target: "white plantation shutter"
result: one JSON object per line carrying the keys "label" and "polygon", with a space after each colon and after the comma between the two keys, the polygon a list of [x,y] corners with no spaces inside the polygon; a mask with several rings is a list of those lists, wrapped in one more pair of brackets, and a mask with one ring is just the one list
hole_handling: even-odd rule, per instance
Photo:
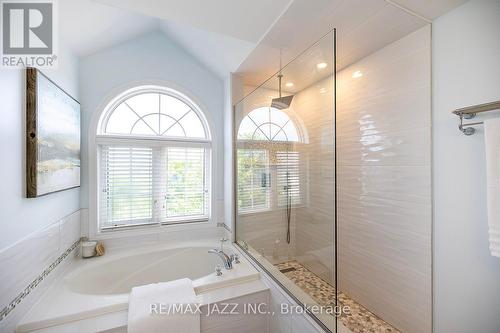
{"label": "white plantation shutter", "polygon": [[136,147],[113,147],[105,146],[101,148],[101,172],[100,217],[103,227],[117,226],[127,224],[143,224],[152,222],[152,210],[153,206],[152,197],[152,149],[146,147],[142,148]]}
{"label": "white plantation shutter", "polygon": [[100,166],[100,184],[101,188],[100,203],[100,220],[101,228],[149,224],[185,222],[187,220],[207,220],[209,209],[209,186],[207,174],[207,162],[208,148],[200,147],[177,147],[159,146],[147,147],[102,145],[100,149],[101,153]]}
{"label": "white plantation shutter", "polygon": [[208,187],[205,166],[205,160],[206,156],[204,148],[189,148],[171,147],[166,149],[166,184],[165,219],[169,220],[177,218],[194,217],[206,217],[208,209]]}
{"label": "white plantation shutter", "polygon": [[[276,152],[277,168],[277,180],[278,202],[278,206],[287,206],[287,197],[289,194],[291,204],[297,204],[301,203],[300,178],[300,165],[299,152],[293,151],[280,151]],[[288,194],[287,191],[287,185],[288,187]]]}
{"label": "white plantation shutter", "polygon": [[264,149],[238,149],[237,163],[238,181],[237,190],[238,212],[249,212],[262,210],[270,208],[270,181],[269,162],[268,151]]}

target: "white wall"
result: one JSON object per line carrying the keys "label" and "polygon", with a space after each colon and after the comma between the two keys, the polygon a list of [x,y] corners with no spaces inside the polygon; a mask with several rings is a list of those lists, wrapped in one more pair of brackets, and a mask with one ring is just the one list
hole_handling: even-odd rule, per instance
{"label": "white wall", "polygon": [[[434,320],[435,332],[442,333],[452,332],[456,333],[467,332],[496,333],[500,331],[500,259],[489,255],[486,210],[486,190],[484,141],[482,126],[478,126],[478,133],[467,138],[457,130],[457,117],[450,113],[453,109],[500,99],[500,0],[481,1],[470,1],[436,20],[433,25],[433,129],[434,151],[434,191],[435,199],[434,244]],[[500,116],[499,111],[495,115],[479,115],[480,120],[493,116]]]}
{"label": "white wall", "polygon": [[223,181],[223,117],[224,99],[223,82],[190,55],[160,32],[153,32],[133,40],[103,50],[80,60],[80,77],[82,112],[82,188],[81,205],[84,209],[89,206],[88,139],[90,121],[93,114],[103,111],[99,109],[104,101],[114,91],[125,85],[147,81],[162,81],[174,83],[172,88],[179,87],[193,95],[213,125],[212,132],[217,150],[214,167],[217,171],[217,183],[213,184],[216,190],[214,199],[218,208],[216,212],[212,212],[217,222],[222,222],[224,218],[222,209],[224,196]]}
{"label": "white wall", "polygon": [[[339,72],[337,76],[338,90],[337,120],[338,244],[338,285],[340,290],[381,318],[405,333],[431,332],[432,298],[431,244],[432,220],[431,169],[431,56],[430,27],[424,27],[393,43]],[[364,76],[357,78],[352,76],[355,71],[361,71]]]}
{"label": "white wall", "polygon": [[[0,221],[1,225],[0,250],[9,246],[30,234],[43,228],[69,214],[79,209],[79,201],[80,189],[73,189],[47,195],[39,198],[27,199],[25,193],[25,70],[18,69],[0,69],[0,109],[2,113],[0,123],[0,155],[2,159],[0,166]],[[64,44],[60,43],[59,51],[59,65],[57,69],[41,70],[71,95],[78,99],[78,59],[68,51]]]}

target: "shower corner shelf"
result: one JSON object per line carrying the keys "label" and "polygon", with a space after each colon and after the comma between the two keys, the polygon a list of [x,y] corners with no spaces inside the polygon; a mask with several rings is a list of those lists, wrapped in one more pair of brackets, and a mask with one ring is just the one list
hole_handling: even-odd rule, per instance
{"label": "shower corner shelf", "polygon": [[477,113],[479,113],[496,110],[500,110],[500,101],[496,101],[494,102],[486,103],[462,108],[454,110],[452,113],[460,117],[460,123],[458,127],[460,131],[464,134],[468,136],[473,135],[476,131],[473,126],[480,125],[484,123],[482,122],[462,123],[464,119],[468,120],[472,119],[476,117]]}

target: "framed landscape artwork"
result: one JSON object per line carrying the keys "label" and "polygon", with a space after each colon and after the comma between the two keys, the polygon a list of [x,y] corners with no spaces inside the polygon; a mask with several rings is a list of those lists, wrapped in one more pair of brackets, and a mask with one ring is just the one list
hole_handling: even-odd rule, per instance
{"label": "framed landscape artwork", "polygon": [[26,79],[26,173],[27,197],[32,198],[80,186],[80,103],[73,98],[38,70],[34,68],[27,68]]}

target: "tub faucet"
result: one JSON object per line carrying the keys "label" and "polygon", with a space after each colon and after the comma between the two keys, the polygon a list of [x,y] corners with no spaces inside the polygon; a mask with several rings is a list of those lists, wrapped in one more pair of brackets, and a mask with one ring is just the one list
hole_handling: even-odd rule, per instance
{"label": "tub faucet", "polygon": [[216,254],[222,261],[226,270],[228,270],[232,269],[232,259],[225,253],[222,250],[218,249],[212,249],[207,252],[211,254]]}

